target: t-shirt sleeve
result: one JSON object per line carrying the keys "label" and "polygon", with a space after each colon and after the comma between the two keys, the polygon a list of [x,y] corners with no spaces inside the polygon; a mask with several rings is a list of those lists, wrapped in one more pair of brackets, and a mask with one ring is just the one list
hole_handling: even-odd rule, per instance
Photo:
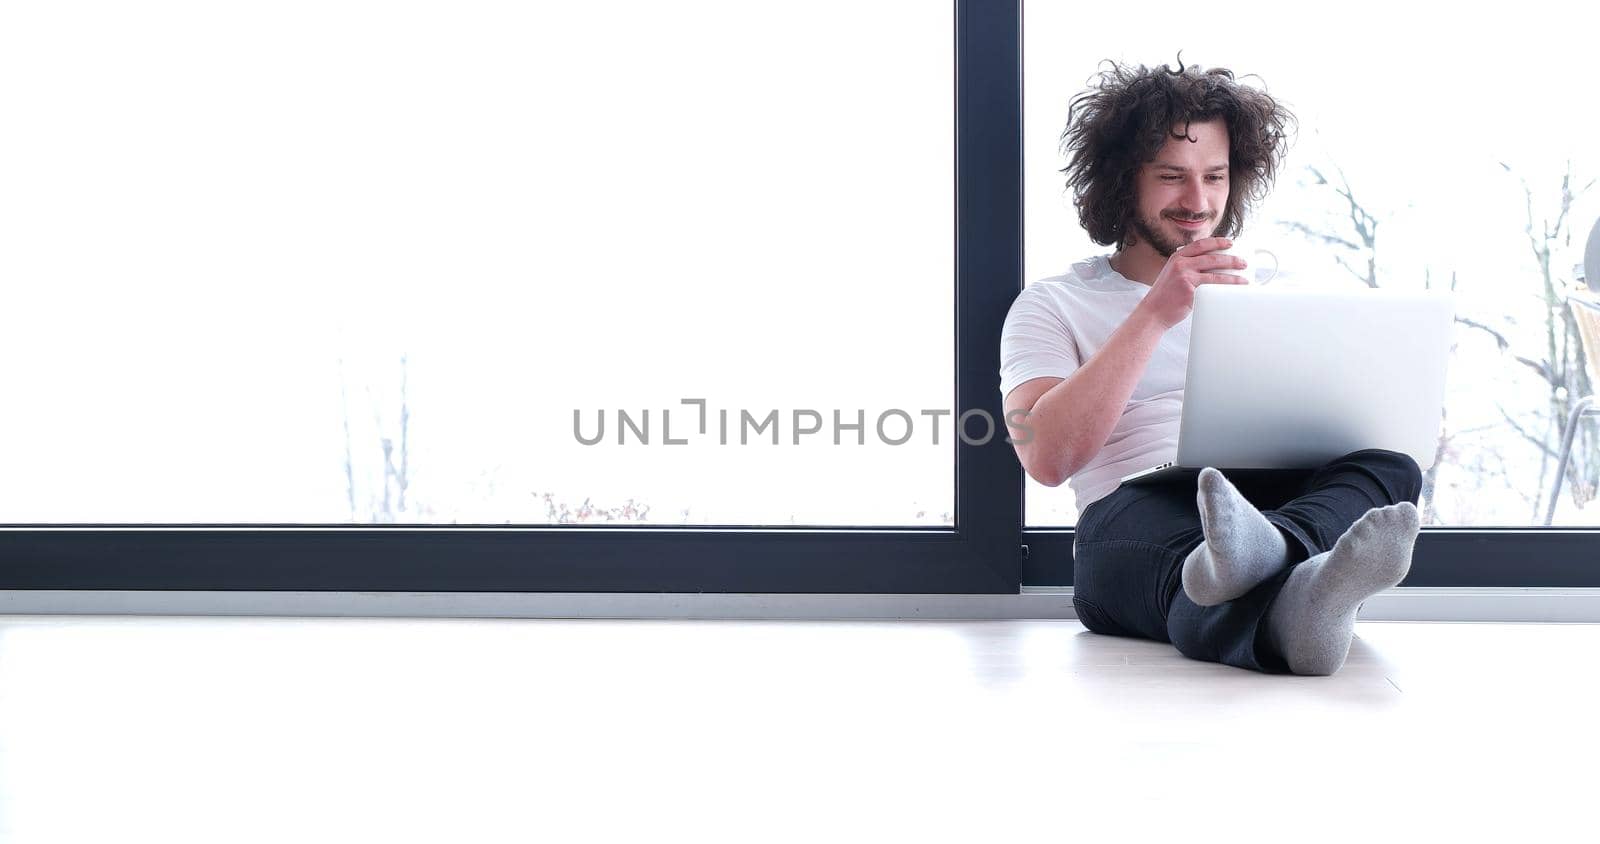
{"label": "t-shirt sleeve", "polygon": [[1052,305],[1049,299],[1033,288],[1026,288],[1014,301],[1004,322],[1001,335],[1000,366],[1000,387],[1002,400],[1017,386],[1031,379],[1046,376],[1066,378],[1082,365],[1078,346],[1067,323]]}

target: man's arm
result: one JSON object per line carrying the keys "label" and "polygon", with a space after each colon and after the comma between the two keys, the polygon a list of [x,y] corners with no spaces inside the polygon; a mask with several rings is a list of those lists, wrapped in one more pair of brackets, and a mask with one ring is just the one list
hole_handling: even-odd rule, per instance
{"label": "man's arm", "polygon": [[[1005,417],[1023,470],[1041,484],[1055,488],[1082,468],[1105,445],[1167,328],[1144,308],[1137,308],[1109,337],[1106,344],[1068,378],[1036,378],[1016,387],[1005,399]],[[1023,443],[1030,435],[1012,422],[1019,418],[1031,429],[1031,440]],[[1015,410],[1027,411],[1026,416],[1011,413]]]}
{"label": "man's arm", "polygon": [[[1233,244],[1227,237],[1212,237],[1192,242],[1174,252],[1153,282],[1150,290],[1099,351],[1066,379],[1035,378],[1013,389],[1006,398],[1004,416],[1024,471],[1046,486],[1057,487],[1086,465],[1104,447],[1165,332],[1190,315],[1196,286],[1203,284],[1247,285],[1246,279],[1211,271],[1226,268],[1243,268],[1245,261],[1235,256],[1214,253]],[[1030,434],[1012,424],[1012,410],[1027,410],[1023,423],[1031,429],[1031,442],[1023,442]]]}

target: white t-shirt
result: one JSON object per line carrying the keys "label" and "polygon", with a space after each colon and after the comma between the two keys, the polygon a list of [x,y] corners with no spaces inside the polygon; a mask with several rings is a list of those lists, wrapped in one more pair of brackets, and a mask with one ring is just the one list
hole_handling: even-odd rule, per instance
{"label": "white t-shirt", "polygon": [[[1106,254],[1074,264],[1070,272],[1034,282],[1020,293],[1010,308],[1002,330],[1000,384],[1002,399],[1019,384],[1043,376],[1066,378],[1098,352],[1151,288],[1130,280],[1113,270]],[[1122,477],[1173,460],[1176,456],[1192,320],[1186,318],[1164,334],[1105,445],[1068,483],[1075,496],[1079,512],[1116,489]]]}

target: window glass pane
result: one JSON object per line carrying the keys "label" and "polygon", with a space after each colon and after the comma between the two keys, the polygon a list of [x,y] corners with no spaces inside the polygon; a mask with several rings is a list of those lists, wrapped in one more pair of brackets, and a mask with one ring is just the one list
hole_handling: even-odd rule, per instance
{"label": "window glass pane", "polygon": [[[1516,526],[1543,523],[1568,410],[1597,383],[1565,300],[1586,288],[1578,278],[1584,243],[1600,212],[1599,112],[1591,107],[1589,33],[1569,5],[1543,1],[1494,17],[1446,16],[1375,2],[1347,4],[1317,21],[1315,38],[1283,36],[1283,7],[1255,1],[1228,7],[1226,37],[1197,39],[1192,7],[1152,5],[1134,28],[1114,8],[1056,1],[1027,3],[1025,35],[1025,275],[1028,282],[1062,273],[1076,260],[1113,250],[1087,241],[1066,191],[1058,145],[1071,97],[1085,88],[1102,58],[1151,66],[1183,62],[1230,69],[1290,104],[1301,126],[1274,192],[1247,224],[1246,235],[1271,247],[1298,284],[1455,289],[1458,317],[1438,462],[1425,478],[1424,523],[1466,526]],[[1593,418],[1580,428],[1554,524],[1599,526],[1600,441]],[[1068,487],[1044,488],[1029,480],[1026,513],[1030,525],[1071,525],[1078,513]]]}
{"label": "window glass pane", "polygon": [[[949,5],[887,0],[803,4],[422,2],[399,5],[348,0],[244,6],[157,2],[6,3],[0,14],[0,278],[5,278],[1,520],[15,522],[212,522],[649,523],[939,525],[953,523],[953,16]],[[618,446],[619,410],[643,433]]]}

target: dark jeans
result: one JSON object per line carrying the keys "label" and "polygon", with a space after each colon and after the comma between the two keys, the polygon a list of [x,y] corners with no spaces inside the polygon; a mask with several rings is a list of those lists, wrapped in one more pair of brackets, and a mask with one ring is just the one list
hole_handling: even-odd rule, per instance
{"label": "dark jeans", "polygon": [[1418,503],[1422,481],[1418,464],[1407,454],[1374,449],[1353,452],[1314,470],[1224,470],[1226,476],[1287,538],[1290,565],[1239,598],[1209,608],[1194,604],[1181,589],[1181,571],[1185,557],[1204,540],[1197,503],[1196,473],[1161,484],[1123,486],[1083,510],[1078,520],[1074,545],[1073,605],[1081,622],[1094,633],[1145,638],[1171,643],[1187,657],[1270,673],[1290,673],[1283,656],[1272,646],[1264,622],[1270,605],[1298,563],[1332,548],[1339,537],[1369,509],[1409,501]]}

